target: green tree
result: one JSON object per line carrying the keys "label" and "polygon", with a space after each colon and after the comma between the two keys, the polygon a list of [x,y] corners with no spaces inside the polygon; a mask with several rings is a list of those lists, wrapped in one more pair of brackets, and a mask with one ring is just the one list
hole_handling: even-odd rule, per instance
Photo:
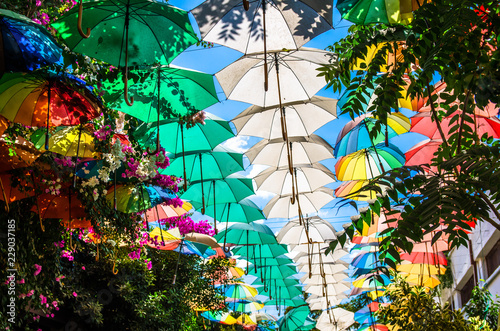
{"label": "green tree", "polygon": [[492,330],[496,330],[498,322],[500,305],[499,296],[497,295],[495,301],[489,290],[484,287],[475,286],[473,290],[470,300],[464,308],[464,312],[470,317],[476,317],[480,319],[485,320],[489,326]]}
{"label": "green tree", "polygon": [[[477,110],[485,107],[490,103],[497,108],[500,101],[499,41],[500,9],[496,1],[458,0],[423,1],[422,6],[414,12],[414,17],[410,24],[389,26],[378,24],[363,26],[354,25],[350,29],[350,35],[329,48],[339,54],[339,65],[322,67],[321,73],[336,92],[344,88],[350,96],[342,111],[354,117],[370,111],[379,121],[370,134],[374,137],[381,129],[389,113],[398,111],[398,99],[403,97],[403,85],[407,88],[407,96],[414,100],[428,98],[431,116],[443,141],[430,165],[403,167],[387,171],[364,189],[377,191],[380,198],[371,205],[372,212],[390,214],[401,213],[397,228],[381,241],[382,257],[389,266],[395,267],[399,249],[410,252],[413,246],[412,242],[420,242],[425,234],[434,233],[434,241],[446,232],[452,246],[467,245],[468,235],[466,231],[471,229],[471,223],[480,220],[488,222],[500,230],[500,224],[490,214],[500,219],[498,210],[500,182],[498,176],[500,153],[499,145],[486,135],[479,137],[477,133]],[[377,45],[379,50],[370,62],[363,64],[365,70],[351,71],[352,65],[359,58],[364,59],[369,47]],[[433,93],[434,89],[431,82],[437,78],[447,86],[438,99]],[[363,217],[345,231],[340,243],[362,226]],[[397,57],[397,63],[388,66],[386,74],[380,74],[388,56]],[[446,116],[452,116],[450,131],[445,133],[441,123]],[[376,96],[370,106],[371,89]],[[383,185],[389,189],[383,192],[379,185]]]}

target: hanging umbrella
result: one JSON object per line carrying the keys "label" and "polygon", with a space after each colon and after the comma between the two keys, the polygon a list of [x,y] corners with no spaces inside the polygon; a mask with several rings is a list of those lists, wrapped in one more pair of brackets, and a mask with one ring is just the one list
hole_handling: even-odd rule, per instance
{"label": "hanging umbrella", "polygon": [[47,143],[46,138],[46,133],[44,129],[40,129],[36,131],[31,135],[30,140],[34,143],[36,147],[42,151],[46,150],[44,146],[49,146],[48,150],[55,153],[70,157],[92,158],[98,155],[95,150],[93,134],[86,128],[81,125],[76,126],[64,127],[58,127],[55,132],[49,135],[49,139]]}
{"label": "hanging umbrella", "polygon": [[429,276],[432,275],[444,275],[446,268],[442,266],[438,265],[422,264],[418,264],[410,263],[403,261],[404,264],[397,265],[397,270],[402,273],[410,274],[425,275]]}
{"label": "hanging umbrella", "polygon": [[[254,177],[258,190],[270,192],[282,195],[291,194],[295,191],[299,193],[313,191],[324,185],[331,183],[335,181],[335,177],[331,171],[320,163],[310,165],[306,165],[294,168],[294,177],[290,173],[288,167],[274,168],[269,168],[263,171]],[[292,186],[292,181],[296,180],[296,185]]]}
{"label": "hanging umbrella", "polygon": [[244,299],[248,297],[255,297],[258,293],[257,289],[247,284],[243,283],[234,283],[232,284],[222,285],[222,290],[224,294],[227,298],[238,299]]}
{"label": "hanging umbrella", "polygon": [[418,9],[423,2],[418,0],[402,0],[392,1],[370,0],[338,0],[336,6],[339,11],[340,11],[342,18],[356,24],[365,25],[373,23],[396,24],[407,22],[412,19],[412,11]]}
{"label": "hanging umbrella", "polygon": [[319,274],[331,274],[344,273],[348,269],[347,268],[344,264],[340,263],[324,263],[322,264],[312,264],[310,268],[308,264],[305,264],[298,267],[299,272],[304,272],[312,274],[310,275]]}
{"label": "hanging umbrella", "polygon": [[230,309],[236,312],[246,313],[255,312],[263,308],[264,304],[260,301],[252,297],[247,297],[249,298],[241,299],[226,299],[226,306]]}
{"label": "hanging umbrella", "polygon": [[138,185],[129,184],[127,185],[117,185],[116,188],[113,186],[109,188],[106,198],[111,205],[113,205],[115,198],[115,189],[116,191],[116,209],[125,213],[130,213],[143,211],[176,197],[174,193],[167,189],[156,186],[140,184]]}
{"label": "hanging umbrella", "polygon": [[[333,148],[325,140],[314,134],[308,137],[290,137],[289,141],[293,155],[293,160],[294,164],[313,164],[326,159],[333,158]],[[281,138],[270,140],[263,140],[257,143],[245,153],[251,164],[258,164],[267,165],[275,167],[281,167],[288,166],[287,147],[285,143]]]}
{"label": "hanging umbrella", "polygon": [[162,203],[155,206],[145,212],[145,219],[149,222],[155,222],[163,219],[185,215],[188,211],[192,209],[192,207],[190,203],[184,201],[182,206],[178,207],[173,206],[166,203]]}
{"label": "hanging umbrella", "polygon": [[[185,153],[196,151],[211,151],[219,144],[228,139],[235,136],[231,129],[228,122],[221,119],[211,114],[206,113],[207,117],[204,124],[197,123],[193,126],[188,128],[181,120],[165,120],[159,122],[159,129],[156,123],[144,123],[135,130],[134,135],[141,146],[157,146],[157,135],[160,134],[160,145],[168,152],[178,155],[185,155]],[[187,190],[187,182],[184,180],[184,189]],[[186,174],[182,177],[185,178]]]}
{"label": "hanging umbrella", "polygon": [[332,1],[324,1],[320,2],[308,0],[296,1],[249,1],[249,8],[244,8],[244,1],[240,0],[228,1],[222,4],[213,0],[209,0],[194,8],[192,12],[200,28],[201,35],[204,40],[226,46],[247,54],[256,52],[269,51],[287,49],[295,49],[301,46],[314,37],[332,28]]}
{"label": "hanging umbrella", "polygon": [[[231,151],[221,146],[217,146],[211,151],[202,150],[200,151],[192,151],[185,154],[184,160],[186,168],[186,178],[189,182],[219,179],[224,178],[236,172],[244,170],[243,163],[243,154]],[[183,177],[183,166],[182,153],[178,154],[169,154],[167,155],[171,160],[170,166],[159,173],[173,175],[179,177]]]}
{"label": "hanging umbrella", "polygon": [[[335,230],[331,224],[318,216],[305,218],[303,224],[300,223],[298,219],[289,221],[279,232],[277,236],[278,243],[292,245],[297,245],[317,243],[323,243],[328,240],[332,240],[336,239]],[[312,245],[311,250],[317,249],[317,245]]]}
{"label": "hanging umbrella", "polygon": [[7,205],[12,202],[34,196],[34,188],[32,183],[22,178],[18,178],[13,176],[9,174],[0,174],[0,188],[2,192],[0,195],[0,200],[5,201]]}
{"label": "hanging umbrella", "polygon": [[414,252],[410,253],[404,253],[400,255],[401,260],[408,261],[412,263],[419,264],[426,264],[437,265],[437,264],[445,266],[448,265],[447,259],[443,252],[434,253],[428,252],[430,253],[422,252]]}
{"label": "hanging umbrella", "polygon": [[235,223],[228,228],[218,233],[214,238],[220,243],[226,244],[226,243],[238,245],[252,245],[273,244],[277,244],[276,239],[274,235],[270,229],[266,226],[261,224],[253,223]]}
{"label": "hanging umbrella", "polygon": [[327,123],[337,118],[337,100],[318,96],[314,96],[310,100],[300,101],[284,104],[282,109],[275,106],[267,107],[251,106],[235,117],[232,121],[239,135],[244,135],[260,137],[271,140],[282,137],[281,126],[281,114],[284,108],[284,118],[287,123],[287,133],[288,137],[297,137],[310,136],[318,129]]}
{"label": "hanging umbrella", "polygon": [[[129,103],[127,94],[128,70],[128,65],[152,65],[156,63],[168,64],[184,50],[197,41],[196,36],[190,23],[187,12],[161,2],[141,0],[106,0],[81,3],[78,8],[76,6],[56,21],[52,25],[72,51],[90,56],[116,66],[125,68],[125,99],[130,106],[133,102],[133,97]],[[89,27],[85,35],[82,30],[82,19],[84,25],[91,26],[94,31],[91,35]],[[85,8],[85,20],[81,17]]]}
{"label": "hanging umbrella", "polygon": [[328,248],[328,244],[325,243],[324,245],[320,245],[320,249],[319,250],[315,247],[312,252],[307,253],[307,248],[304,247],[304,245],[300,245],[294,246],[291,250],[291,252],[298,252],[298,254],[294,256],[294,261],[300,264],[308,263],[308,259],[310,258],[312,263],[319,263],[321,259],[321,261],[325,263],[332,263],[336,262],[340,263],[342,257],[348,254],[346,250],[338,246],[331,252],[327,256],[324,251]]}
{"label": "hanging umbrella", "polygon": [[391,277],[379,272],[380,273],[374,273],[360,276],[355,280],[352,283],[354,287],[366,289],[380,289],[390,284],[391,282]]}
{"label": "hanging umbrella", "polygon": [[284,315],[282,319],[279,320],[279,331],[285,331],[290,330],[290,331],[299,329],[305,325],[308,317],[310,313],[310,308],[307,306],[299,306],[301,307],[294,308]]}
{"label": "hanging umbrella", "polygon": [[441,282],[441,281],[434,276],[436,275],[430,275],[432,276],[421,274],[409,274],[405,275],[402,275],[406,282],[408,282],[410,285],[423,286],[430,288],[434,288],[442,283]]}
{"label": "hanging umbrella", "polygon": [[[325,205],[333,199],[333,190],[321,187],[311,192],[299,193],[301,209],[303,215],[307,214],[316,213]],[[291,195],[287,195],[279,196],[279,195],[272,198],[263,209],[263,212],[268,219],[273,218],[293,218],[299,216],[299,213],[296,205],[291,205]]]}
{"label": "hanging umbrella", "polygon": [[376,125],[378,119],[376,118],[364,115],[358,117],[345,125],[337,138],[334,155],[337,157],[353,153],[361,149],[373,147],[376,145],[396,136],[408,132],[410,129],[410,121],[407,117],[400,113],[387,114],[387,124],[381,124],[381,130],[376,137],[370,137],[370,133]]}
{"label": "hanging umbrella", "polygon": [[210,321],[227,325],[232,325],[237,323],[237,320],[228,313],[223,313],[219,311],[206,311],[202,313],[199,315]]}
{"label": "hanging umbrella", "polygon": [[348,181],[342,184],[337,188],[335,190],[335,196],[341,198],[345,198],[360,201],[365,201],[370,200],[377,199],[377,192],[372,190],[359,192],[362,188],[370,183],[369,180],[351,180],[353,181]]}
{"label": "hanging umbrella", "polygon": [[[224,179],[215,180],[200,182],[202,181],[193,182],[185,193],[181,195],[182,199],[200,203],[214,207],[219,203],[233,203],[238,202],[251,195],[254,194],[252,179],[248,178],[232,177],[228,177]],[[216,224],[216,220],[214,220],[215,231],[217,231]]]}
{"label": "hanging umbrella", "polygon": [[[300,295],[302,295],[302,287],[300,286],[289,286],[285,287],[281,286],[275,286],[271,285],[266,288],[263,287],[259,289],[259,295],[264,295],[271,298],[274,297],[291,299]],[[270,282],[272,285],[272,280]]]}
{"label": "hanging umbrella", "polygon": [[253,326],[258,324],[257,323],[251,316],[252,315],[242,314],[237,318],[237,323],[241,325],[249,326]]}
{"label": "hanging umbrella", "polygon": [[5,157],[0,158],[0,172],[8,171],[14,169],[27,167],[33,164],[36,160],[42,153],[29,141],[23,138],[18,136],[13,144],[8,143],[1,139],[0,140],[0,155],[3,155]]}
{"label": "hanging umbrella", "polygon": [[[236,247],[232,250],[233,256],[239,256],[248,261],[254,261],[254,266],[259,261],[263,259],[273,259],[282,256],[288,252],[286,245],[274,244],[262,244],[258,245],[251,245]],[[257,224],[255,223],[249,223],[252,224]],[[247,269],[249,269],[248,266],[247,264]]]}
{"label": "hanging umbrella", "polygon": [[[37,201],[39,210],[40,218],[47,219],[60,219],[66,221],[75,219],[84,218],[87,216],[83,203],[78,198],[76,192],[71,192],[71,190],[65,190],[59,195],[53,195],[49,193],[44,193],[38,196],[37,197]],[[37,205],[31,209],[37,213]]]}
{"label": "hanging umbrella", "polygon": [[373,178],[388,170],[402,166],[405,162],[404,155],[397,147],[391,144],[387,147],[382,144],[375,147],[377,148],[367,148],[340,158],[337,162],[335,166],[336,175],[339,180],[364,180]]}
{"label": "hanging umbrella", "polygon": [[429,139],[426,139],[415,145],[405,153],[406,160],[405,165],[410,166],[420,165],[427,164],[431,164],[435,154],[438,150],[439,146],[444,142],[440,139],[433,140]]}
{"label": "hanging umbrella", "polygon": [[[228,99],[245,102],[264,107],[279,105],[300,100],[310,100],[325,84],[324,77],[317,77],[314,73],[317,68],[334,60],[334,54],[315,49],[302,48],[298,50],[273,52],[266,55],[262,53],[249,54],[239,59],[217,73],[216,76]],[[255,82],[264,80],[264,58],[269,62],[268,72],[276,71],[276,75],[269,75],[269,89],[265,91],[264,84],[256,86]],[[279,81],[284,82],[281,88]]]}
{"label": "hanging umbrella", "polygon": [[324,284],[317,285],[313,284],[309,284],[304,286],[304,291],[310,294],[314,294],[320,296],[325,296],[327,292],[327,294],[333,296],[342,295],[342,294],[350,289],[350,286],[345,284],[346,283],[343,282],[339,283],[334,283]]}
{"label": "hanging umbrella", "polygon": [[49,32],[41,25],[37,24],[28,18],[22,15],[8,10],[0,9],[0,30],[2,35],[0,38],[0,55],[0,79],[5,72],[25,72],[56,63],[61,59],[62,51],[60,47]]}
{"label": "hanging umbrella", "polygon": [[46,127],[46,128],[64,125],[69,126],[87,122],[101,114],[101,106],[97,99],[82,82],[66,74],[42,73],[35,72],[30,74],[18,73],[7,73],[0,80],[0,114],[12,122],[20,123],[27,126]]}
{"label": "hanging umbrella", "polygon": [[[410,131],[422,134],[434,140],[443,139],[439,132],[437,124],[433,120],[431,112],[422,112],[413,116],[411,119],[412,126]],[[464,125],[469,127],[471,131],[476,133],[480,138],[485,134],[494,138],[500,138],[500,121],[497,117],[486,118],[488,117],[475,116],[474,125],[466,121]],[[456,122],[452,123],[452,118],[462,114],[458,109],[455,113],[442,119],[440,123],[445,138],[447,139],[457,130],[449,130],[459,123]]]}
{"label": "hanging umbrella", "polygon": [[[270,280],[268,283],[266,280],[266,282],[268,286],[282,287],[291,287],[302,286],[300,283],[298,279],[288,278],[286,279],[278,279]],[[252,282],[252,285],[256,286],[260,286],[267,285],[260,278],[259,277]],[[261,286],[259,289],[263,289]]]}
{"label": "hanging umbrella", "polygon": [[299,298],[289,299],[282,298],[278,299],[275,298],[265,301],[265,306],[278,306],[295,307],[303,305],[307,304],[305,303],[307,302],[302,299]]}
{"label": "hanging umbrella", "polygon": [[321,331],[335,331],[347,329],[353,324],[355,323],[354,317],[354,313],[350,311],[346,310],[342,308],[334,308],[332,309],[324,310],[320,315],[317,320],[316,328]]}
{"label": "hanging umbrella", "polygon": [[277,279],[284,279],[297,274],[297,270],[294,266],[285,265],[281,266],[269,266],[260,268],[256,272],[254,268],[247,273],[250,275],[261,278],[261,280],[268,280],[266,281]]}
{"label": "hanging umbrella", "polygon": [[[264,219],[265,217],[262,212],[254,202],[247,198],[245,198],[237,203],[216,204],[214,208],[208,208],[205,210],[205,214],[214,218],[221,221],[232,222],[246,223],[250,223],[254,221]],[[195,206],[198,210],[202,207],[195,203]],[[215,208],[216,213],[213,212]]]}

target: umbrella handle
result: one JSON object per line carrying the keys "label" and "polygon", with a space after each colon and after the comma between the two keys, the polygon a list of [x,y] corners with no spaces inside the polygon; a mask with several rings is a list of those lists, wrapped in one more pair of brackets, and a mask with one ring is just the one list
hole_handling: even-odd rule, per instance
{"label": "umbrella handle", "polygon": [[243,0],[243,6],[246,12],[247,11],[249,10],[249,1],[247,0]]}
{"label": "umbrella handle", "polygon": [[87,33],[84,33],[82,29],[82,21],[83,7],[82,0],[80,0],[79,3],[78,13],[77,18],[78,19],[77,23],[77,27],[78,31],[81,36],[81,37],[86,39],[90,37],[91,31],[91,29],[87,27]]}

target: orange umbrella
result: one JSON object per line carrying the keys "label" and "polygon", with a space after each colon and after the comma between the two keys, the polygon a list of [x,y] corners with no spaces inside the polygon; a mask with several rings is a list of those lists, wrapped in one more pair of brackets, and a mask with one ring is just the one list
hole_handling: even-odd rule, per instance
{"label": "orange umbrella", "polygon": [[[78,198],[75,192],[71,192],[66,190],[59,195],[53,195],[49,193],[45,193],[38,196],[37,199],[39,207],[40,217],[47,219],[47,218],[58,219],[65,221],[76,219],[85,218],[87,214],[82,202]],[[36,212],[36,206],[31,210]]]}
{"label": "orange umbrella", "polygon": [[23,179],[16,180],[9,174],[0,174],[0,189],[2,190],[2,194],[0,196],[0,200],[6,201],[7,203],[11,203],[15,201],[30,197],[34,195],[34,190],[32,184],[27,182]]}
{"label": "orange umbrella", "polygon": [[84,219],[78,220],[80,219],[74,219],[70,221],[66,220],[61,221],[61,224],[66,228],[73,229],[88,228],[92,227],[90,220]]}
{"label": "orange umbrella", "polygon": [[0,172],[5,172],[9,170],[26,167],[30,166],[42,153],[36,149],[36,148],[32,143],[21,137],[17,137],[13,145],[8,145],[5,141],[0,139],[0,155],[2,156],[0,159]]}
{"label": "orange umbrella", "polygon": [[6,118],[0,115],[0,135],[4,135],[3,134],[8,127],[9,127],[10,123]]}

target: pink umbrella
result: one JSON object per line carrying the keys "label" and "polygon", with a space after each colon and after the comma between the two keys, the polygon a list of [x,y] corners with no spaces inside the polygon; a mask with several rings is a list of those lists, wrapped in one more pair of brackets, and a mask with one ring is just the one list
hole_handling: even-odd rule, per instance
{"label": "pink umbrella", "polygon": [[[405,163],[406,166],[416,166],[424,164],[431,164],[432,158],[434,157],[434,153],[438,150],[438,148],[442,143],[441,139],[430,140],[432,139],[427,139],[412,147],[412,148],[405,153],[406,162]],[[437,167],[431,167],[433,170]]]}

